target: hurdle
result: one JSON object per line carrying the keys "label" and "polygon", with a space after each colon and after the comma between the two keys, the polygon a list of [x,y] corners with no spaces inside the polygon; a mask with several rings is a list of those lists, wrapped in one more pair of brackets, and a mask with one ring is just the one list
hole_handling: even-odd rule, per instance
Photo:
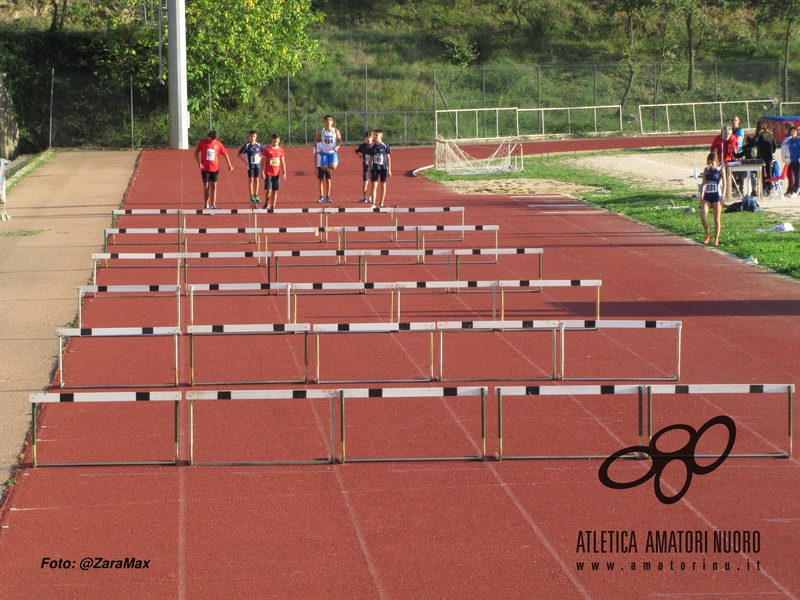
{"label": "hurdle", "polygon": [[[439,334],[439,371],[438,380],[443,382],[456,381],[506,381],[555,380],[557,376],[557,332],[560,322],[553,320],[545,320],[543,321],[466,321],[436,322],[436,328]],[[504,331],[552,331],[552,337],[551,353],[552,373],[548,376],[540,377],[530,376],[513,378],[509,377],[496,377],[492,378],[482,377],[471,379],[449,379],[444,377],[444,332],[454,333],[475,332],[490,332],[495,333]]]}
{"label": "hurdle", "polygon": [[[279,262],[280,258],[306,257],[311,258],[336,258],[336,262],[314,263],[303,263],[289,266],[338,266],[347,265],[347,257],[358,257],[359,281],[367,281],[367,257],[374,256],[402,257],[400,256],[415,257],[414,261],[380,262],[381,265],[446,264],[447,268],[447,279],[450,279],[450,259],[452,252],[448,249],[430,249],[426,250],[416,249],[370,249],[348,250],[337,249],[339,250],[301,250],[273,251],[272,255],[275,260],[275,281],[279,281]],[[435,262],[425,261],[428,256],[447,256],[447,261]]]}
{"label": "hurdle", "polygon": [[[269,268],[267,274],[269,280],[269,273],[270,253],[265,251],[247,251],[239,252],[221,251],[219,252],[186,252],[180,255],[183,261],[184,283],[189,285],[189,269],[190,265],[189,260],[221,259],[227,260],[245,258],[256,258],[256,267],[262,267],[261,258],[265,259],[263,265]],[[228,264],[223,267],[252,267],[252,264]],[[204,265],[192,264],[197,268],[205,267],[212,268],[220,268],[221,265]]]}
{"label": "hurdle", "polygon": [[[499,386],[495,388],[498,400],[498,451],[495,456],[499,460],[532,460],[555,459],[606,459],[609,455],[504,455],[503,450],[503,397],[524,396],[573,396],[577,395],[620,396],[627,396],[636,395],[638,399],[638,433],[639,445],[642,445],[643,435],[643,398],[644,390],[643,386],[618,385],[591,385],[587,386]],[[630,454],[629,458],[635,458],[635,454]]]}
{"label": "hurdle", "polygon": [[448,291],[452,288],[456,291],[465,290],[472,292],[491,290],[492,294],[492,318],[497,319],[497,292],[500,291],[500,321],[505,320],[505,291],[511,288],[519,288],[511,291],[526,291],[535,292],[542,288],[564,287],[568,288],[579,287],[595,287],[595,318],[600,319],[600,288],[602,284],[602,280],[489,280],[487,281],[432,281],[410,282],[396,282],[398,298],[398,304],[397,313],[399,322],[400,306],[400,295],[402,289],[411,289],[419,291],[426,289],[442,289]]}
{"label": "hurdle", "polygon": [[[108,252],[109,240],[113,235],[113,243],[116,244],[116,236],[120,234],[147,235],[168,234],[177,235],[178,250],[180,250],[181,236],[182,228],[104,228],[104,248],[103,253]],[[159,242],[148,242],[148,244],[155,244]]]}
{"label": "hurdle", "polygon": [[[311,328],[310,324],[226,324],[224,325],[193,325],[187,326],[187,333],[190,337],[190,385],[223,385],[256,384],[308,383],[308,367],[309,363],[308,340],[308,333]],[[301,379],[285,380],[231,381],[198,382],[195,377],[195,360],[194,337],[201,335],[289,335],[302,332],[304,339],[304,375]]]}
{"label": "hurdle", "polygon": [[119,217],[124,215],[139,216],[175,215],[177,215],[177,226],[178,228],[182,227],[181,220],[181,209],[118,209],[111,211],[111,228],[115,227]]}
{"label": "hurdle", "polygon": [[[385,213],[389,215],[390,226],[399,226],[398,214],[425,213],[460,213],[460,225],[465,226],[465,207],[459,207],[378,207],[371,206],[367,207],[357,207],[353,208],[345,207],[327,207],[322,209],[325,216],[324,227],[330,227],[329,217],[331,214],[344,213]],[[462,229],[460,238],[453,238],[447,241],[464,241],[464,234]],[[395,231],[394,241],[399,241]],[[323,226],[322,219],[319,226]]]}
{"label": "hurdle", "polygon": [[[352,462],[400,462],[423,461],[482,461],[486,451],[486,401],[487,387],[439,387],[437,388],[380,388],[344,389],[339,391],[340,405],[341,463]],[[369,398],[425,398],[448,397],[474,397],[480,395],[481,403],[481,449],[476,456],[438,456],[386,458],[352,457],[348,458],[346,454],[346,399]]]}
{"label": "hurdle", "polygon": [[[390,309],[389,314],[390,322],[394,322],[394,297],[396,284],[391,282],[380,283],[348,282],[337,283],[287,283],[290,289],[287,293],[292,294],[294,301],[293,305],[294,311],[293,322],[297,322],[298,309],[297,304],[298,291],[306,291],[318,294],[345,294],[349,292],[355,292],[360,295],[365,294],[367,290],[388,291],[390,298]],[[288,305],[289,311],[289,318],[292,319],[292,313],[291,309]]]}
{"label": "hurdle", "polygon": [[180,299],[181,285],[133,285],[127,286],[122,285],[118,286],[78,286],[78,328],[82,328],[82,303],[83,295],[89,293],[98,294],[96,293],[143,294],[163,292],[170,292],[176,294],[177,306],[177,326],[180,327]]}
{"label": "hurdle", "polygon": [[[560,353],[560,367],[561,373],[559,378],[564,381],[612,381],[616,380],[639,381],[671,381],[680,379],[681,367],[682,322],[678,321],[626,320],[565,320],[560,323]],[[594,331],[601,329],[676,329],[676,367],[675,374],[663,377],[566,377],[565,372],[565,331]]]}
{"label": "hurdle", "polygon": [[[690,384],[688,385],[656,385],[648,386],[648,443],[653,437],[653,408],[655,395],[682,395],[691,394],[708,395],[724,394],[728,395],[745,394],[787,394],[787,413],[788,449],[775,452],[749,453],[731,453],[727,457],[742,458],[791,458],[793,451],[793,396],[795,389],[794,384]],[[699,458],[719,458],[719,455],[707,454],[695,454]]]}
{"label": "hurdle", "polygon": [[190,325],[194,325],[194,294],[199,291],[210,292],[218,291],[221,292],[262,292],[266,291],[269,296],[272,290],[277,292],[285,291],[287,298],[287,323],[291,323],[291,284],[287,283],[246,283],[224,284],[214,283],[212,284],[192,284],[188,286],[188,293],[190,300]]}
{"label": "hurdle", "polygon": [[[178,465],[179,439],[179,408],[180,392],[102,392],[100,393],[36,393],[30,394],[31,411],[32,467],[73,466],[113,466],[136,465]],[[148,402],[150,401],[170,401],[174,403],[174,456],[172,460],[157,461],[66,463],[39,463],[37,455],[37,404],[46,403],[80,403],[113,402]]]}
{"label": "hurdle", "polygon": [[[435,380],[434,371],[434,332],[437,324],[431,322],[417,322],[413,323],[350,323],[328,324],[316,324],[311,327],[315,336],[316,352],[316,383],[388,383],[411,382],[426,382]],[[416,333],[429,333],[429,347],[430,369],[428,378],[413,378],[390,380],[383,379],[367,380],[332,380],[322,381],[320,374],[320,334],[328,335],[333,334],[359,333],[382,334],[405,333]]]}
{"label": "hurdle", "polygon": [[180,286],[180,268],[182,259],[182,255],[179,251],[175,253],[92,253],[92,259],[94,264],[93,268],[92,285],[97,285],[97,266],[98,262],[104,262],[104,267],[108,269],[108,260],[142,260],[146,261],[153,260],[169,260],[176,261],[176,269],[177,273],[176,280],[176,284]]}
{"label": "hurdle", "polygon": [[[498,247],[499,225],[434,225],[408,226],[398,225],[396,226],[347,226],[326,228],[330,231],[338,229],[342,238],[342,247],[347,250],[347,233],[368,232],[388,232],[394,234],[394,238],[389,240],[397,243],[414,241],[417,249],[425,249],[425,232],[452,231],[461,232],[462,236],[459,241],[463,241],[465,232],[470,231],[493,231],[495,235],[495,247]],[[415,233],[415,240],[400,240],[396,234],[402,231],[410,231]],[[365,243],[369,240],[356,240],[356,243]],[[453,241],[448,238],[434,241]]]}
{"label": "hurdle", "polygon": [[[538,279],[542,279],[543,275],[543,248],[520,247],[522,248],[485,248],[463,249],[454,249],[456,268],[456,279],[460,280],[460,264],[497,264],[499,255],[538,255]],[[494,255],[494,260],[489,262],[477,261],[462,261],[461,256],[468,256],[487,255]]]}
{"label": "hurdle", "polygon": [[[189,390],[185,396],[189,403],[189,466],[252,466],[334,464],[335,458],[335,404],[336,392],[332,390],[243,390],[209,391],[198,392]],[[328,457],[324,459],[306,460],[261,461],[233,462],[195,462],[194,457],[194,401],[223,400],[257,400],[261,401],[296,400],[300,399],[329,399],[330,444]]]}
{"label": "hurdle", "polygon": [[[319,227],[268,227],[259,229],[264,235],[264,249],[268,251],[268,243],[269,235],[298,234],[314,234],[318,239],[319,243],[329,242],[328,233],[333,232],[337,232],[337,249],[341,248],[341,233],[340,228],[332,227],[333,228]],[[291,243],[309,243],[305,241],[296,241]],[[281,242],[285,244],[290,242]]]}
{"label": "hurdle", "polygon": [[[180,328],[168,327],[118,327],[116,328],[60,328],[55,331],[59,340],[58,353],[59,386],[63,389],[79,387],[88,389],[95,388],[124,388],[135,387],[179,385],[178,338],[180,334]],[[67,386],[64,382],[64,369],[63,362],[64,338],[103,337],[141,337],[173,336],[174,340],[174,382],[149,384],[110,384],[87,386]]]}

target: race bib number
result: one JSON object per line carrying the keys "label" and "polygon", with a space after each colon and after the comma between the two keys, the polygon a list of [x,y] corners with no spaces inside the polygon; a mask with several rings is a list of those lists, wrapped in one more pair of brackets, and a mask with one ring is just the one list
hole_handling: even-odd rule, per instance
{"label": "race bib number", "polygon": [[251,164],[255,165],[259,165],[261,161],[261,155],[257,153],[258,154],[254,154],[251,158]]}
{"label": "race bib number", "polygon": [[280,159],[278,158],[270,158],[269,162],[270,166],[275,167],[279,166],[280,164]]}
{"label": "race bib number", "polygon": [[705,186],[705,192],[710,194],[714,194],[718,192],[718,184],[715,182],[707,182]]}
{"label": "race bib number", "polygon": [[383,155],[375,155],[373,158],[373,164],[380,166],[384,164],[385,159]]}
{"label": "race bib number", "polygon": [[216,150],[210,148],[206,150],[206,161],[213,162],[216,160]]}

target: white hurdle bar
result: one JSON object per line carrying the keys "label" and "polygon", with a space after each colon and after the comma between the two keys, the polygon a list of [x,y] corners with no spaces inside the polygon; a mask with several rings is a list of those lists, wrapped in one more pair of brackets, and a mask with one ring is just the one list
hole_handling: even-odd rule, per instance
{"label": "white hurdle bar", "polygon": [[[346,389],[339,390],[340,404],[341,463],[352,462],[394,462],[427,461],[483,460],[486,450],[486,403],[487,387],[437,387],[435,388],[380,388]],[[481,402],[481,449],[477,456],[419,457],[384,458],[370,458],[366,457],[348,458],[346,454],[346,416],[345,399],[400,398],[471,397],[480,396]]]}
{"label": "white hurdle bar", "polygon": [[114,235],[114,242],[116,245],[116,235],[121,234],[152,235],[165,234],[177,235],[177,239],[178,249],[180,249],[181,236],[182,228],[104,228],[104,252],[108,252],[109,238]]}
{"label": "white hurdle bar", "polygon": [[285,291],[287,300],[287,313],[286,324],[291,322],[291,283],[235,283],[231,284],[223,283],[214,283],[210,284],[192,284],[187,287],[190,300],[190,325],[194,325],[194,292],[253,292],[255,293],[266,292],[268,296],[273,289],[277,292]]}
{"label": "white hurdle bar", "polygon": [[[723,394],[727,395],[752,394],[756,395],[767,394],[786,394],[787,404],[788,450],[780,450],[776,452],[752,453],[730,453],[728,457],[749,458],[791,458],[793,451],[793,396],[795,389],[794,384],[689,384],[687,385],[656,385],[648,386],[648,444],[653,436],[653,396],[658,395],[683,395],[687,394],[710,395]],[[718,458],[720,455],[696,454],[697,458]]]}
{"label": "white hurdle bar", "polygon": [[[335,406],[336,390],[310,390],[300,389],[298,390],[259,390],[187,391],[186,398],[189,403],[189,465],[216,466],[291,465],[328,464],[334,464],[335,458]],[[194,457],[194,401],[224,400],[256,400],[260,401],[295,400],[302,399],[329,399],[330,442],[328,458],[313,460],[225,462],[195,462]]]}
{"label": "white hurdle bar", "polygon": [[595,287],[595,318],[600,319],[600,288],[602,284],[602,280],[489,280],[487,281],[432,281],[410,282],[395,282],[398,296],[397,309],[397,318],[399,322],[400,308],[400,295],[402,289],[412,290],[435,289],[443,289],[448,292],[451,288],[457,291],[462,289],[470,291],[492,290],[492,318],[497,319],[497,292],[500,291],[500,320],[505,320],[505,291],[538,291],[542,288],[568,287]]}
{"label": "white hurdle bar", "polygon": [[[612,381],[616,380],[639,381],[671,381],[680,379],[681,369],[682,321],[632,320],[601,320],[567,320],[561,321],[560,328],[561,351],[560,362],[560,379],[566,381]],[[601,329],[676,329],[676,370],[674,375],[663,377],[641,377],[637,378],[627,377],[565,377],[565,331],[592,331]]]}
{"label": "white hurdle bar", "polygon": [[[180,328],[168,327],[120,327],[116,328],[62,328],[55,330],[59,340],[58,355],[59,385],[63,390],[70,387],[91,388],[109,388],[142,387],[146,385],[170,385],[179,386],[178,338],[180,334]],[[157,384],[132,384],[120,385],[108,384],[89,386],[65,386],[64,381],[63,352],[64,348],[63,338],[99,337],[141,337],[170,336],[174,337],[174,382]]]}
{"label": "white hurdle bar", "polygon": [[[516,321],[462,321],[436,322],[436,328],[439,333],[439,369],[438,380],[443,382],[448,381],[504,381],[553,380],[557,379],[557,331],[561,322],[554,320],[543,320],[539,321],[518,320]],[[449,379],[444,377],[444,353],[443,338],[445,332],[476,332],[474,331],[492,332],[515,331],[552,331],[551,355],[552,359],[552,371],[551,375],[543,377],[532,376],[513,378],[503,376],[494,378],[480,377],[472,379]]]}
{"label": "white hurdle bar", "polygon": [[503,451],[503,398],[511,396],[556,396],[563,397],[581,395],[592,395],[603,396],[607,395],[622,396],[636,395],[638,399],[638,431],[639,445],[642,445],[643,435],[643,386],[619,385],[590,385],[586,386],[499,386],[495,388],[498,400],[498,451],[496,455],[497,460],[510,459],[525,459],[530,460],[553,459],[606,459],[609,455],[505,455]]}
{"label": "white hurdle bar", "polygon": [[197,383],[195,377],[195,362],[194,339],[197,335],[278,335],[304,334],[304,378],[297,380],[264,380],[244,382],[238,381],[203,382],[198,384],[207,385],[265,384],[300,383],[308,383],[308,366],[309,362],[308,343],[308,334],[311,328],[311,324],[226,324],[222,325],[193,325],[187,326],[187,333],[190,337],[190,383],[193,387]]}
{"label": "white hurdle bar", "polygon": [[[522,247],[517,248],[489,248],[455,249],[454,251],[456,266],[456,279],[460,279],[460,264],[497,264],[499,255],[538,255],[538,279],[542,279],[543,275],[543,248]],[[493,255],[495,259],[491,262],[486,262],[478,261],[466,262],[461,260],[461,256],[477,256],[479,255]]]}
{"label": "white hurdle bar", "polygon": [[355,333],[398,333],[427,332],[429,336],[429,347],[430,369],[428,378],[416,378],[393,380],[378,379],[372,380],[335,380],[325,381],[325,383],[385,383],[408,382],[425,382],[434,380],[434,332],[437,324],[431,322],[417,322],[413,323],[350,323],[328,324],[316,324],[311,327],[315,336],[316,354],[316,383],[323,383],[320,374],[320,334]]}
{"label": "white hurdle bar", "polygon": [[[179,439],[179,401],[181,396],[180,392],[102,392],[98,393],[30,393],[32,434],[32,467],[43,466],[100,466],[123,465],[178,465]],[[130,462],[101,462],[79,463],[39,463],[37,456],[37,404],[46,403],[69,403],[144,402],[149,401],[170,401],[174,403],[174,458],[168,461]]]}
{"label": "white hurdle bar", "polygon": [[120,285],[118,286],[78,286],[77,290],[78,294],[78,328],[83,328],[82,317],[82,305],[83,295],[89,293],[98,294],[96,293],[142,294],[146,294],[162,292],[170,292],[176,294],[177,306],[177,327],[180,327],[181,318],[180,311],[180,301],[181,285]]}
{"label": "white hurdle bar", "polygon": [[97,263],[103,261],[108,268],[108,260],[169,260],[176,261],[176,284],[180,286],[180,268],[182,259],[182,255],[179,251],[174,253],[92,253],[92,259],[94,264],[93,269],[92,284],[97,286]]}
{"label": "white hurdle bar", "polygon": [[[182,254],[184,270],[184,282],[188,287],[189,279],[189,259],[195,260],[218,259],[256,258],[256,267],[262,267],[261,259],[264,259],[263,266],[269,267],[270,259],[270,253],[265,251],[251,251],[237,252],[221,251],[219,252],[186,252]],[[246,265],[238,264],[237,267],[248,267],[253,265]],[[220,265],[202,265],[210,267],[220,267]],[[235,265],[225,265],[226,268]],[[267,274],[269,280],[269,268]],[[196,267],[201,265],[195,265]]]}
{"label": "white hurdle bar", "polygon": [[128,215],[135,216],[147,216],[170,215],[177,215],[177,227],[181,228],[181,209],[118,209],[112,211],[111,228],[115,227],[117,221],[120,216]]}
{"label": "white hurdle bar", "polygon": [[[457,241],[463,241],[465,231],[493,231],[495,235],[495,247],[498,247],[499,225],[436,225],[406,226],[398,225],[396,226],[354,226],[332,227],[326,228],[327,231],[339,231],[341,236],[343,249],[347,249],[347,232],[388,232],[394,234],[390,241],[400,242],[413,240],[400,240],[395,234],[406,231],[415,232],[416,249],[425,249],[425,237],[424,233],[441,231],[450,232],[461,232],[461,238]],[[366,240],[357,241],[355,243],[362,243]],[[451,240],[435,240],[439,241],[453,241]]]}

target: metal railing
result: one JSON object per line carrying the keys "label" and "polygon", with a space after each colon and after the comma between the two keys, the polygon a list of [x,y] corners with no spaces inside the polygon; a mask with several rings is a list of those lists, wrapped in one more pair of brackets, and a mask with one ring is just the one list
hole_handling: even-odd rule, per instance
{"label": "metal railing", "polygon": [[[782,109],[779,103],[771,99],[755,100],[654,104],[641,104],[638,108],[641,135],[660,133],[695,133],[715,131],[726,124],[726,107],[728,116],[742,114],[742,126],[747,129],[751,129],[756,125],[751,119],[751,106],[758,109],[756,119],[767,114],[774,116]],[[653,125],[652,129],[645,129],[645,121]],[[652,118],[644,114],[652,110]],[[667,129],[660,129],[663,125]]]}

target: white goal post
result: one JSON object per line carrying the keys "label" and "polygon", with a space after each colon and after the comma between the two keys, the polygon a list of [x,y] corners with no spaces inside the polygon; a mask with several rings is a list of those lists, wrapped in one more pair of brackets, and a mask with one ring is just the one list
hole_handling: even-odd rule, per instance
{"label": "white goal post", "polygon": [[[511,139],[491,140],[458,140],[439,138],[435,139],[435,169],[454,175],[471,175],[518,172],[523,171],[523,150],[522,145],[519,141]],[[465,152],[460,145],[469,145],[486,144],[487,142],[498,145],[490,157],[479,159],[473,157]]]}

